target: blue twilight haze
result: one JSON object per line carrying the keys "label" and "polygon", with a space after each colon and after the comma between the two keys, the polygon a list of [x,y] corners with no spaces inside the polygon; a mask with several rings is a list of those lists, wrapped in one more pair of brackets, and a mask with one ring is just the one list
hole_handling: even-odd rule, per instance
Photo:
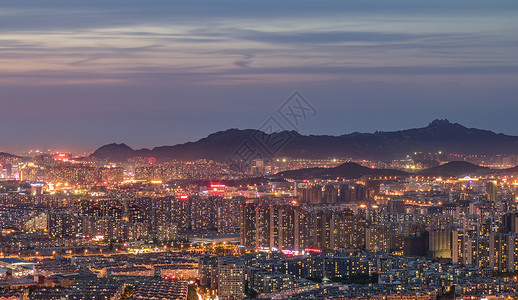
{"label": "blue twilight haze", "polygon": [[318,111],[318,117],[304,124],[303,134],[342,134],[356,131],[393,130],[424,126],[435,118],[446,118],[464,125],[518,135],[518,1],[502,1],[402,1],[365,0],[361,1],[152,1],[1,1],[0,5],[0,125],[2,129],[0,151],[17,152],[30,147],[48,147],[67,150],[92,150],[105,143],[124,142],[135,148],[168,145],[198,139],[212,132],[232,128],[257,128],[294,91],[300,91]]}

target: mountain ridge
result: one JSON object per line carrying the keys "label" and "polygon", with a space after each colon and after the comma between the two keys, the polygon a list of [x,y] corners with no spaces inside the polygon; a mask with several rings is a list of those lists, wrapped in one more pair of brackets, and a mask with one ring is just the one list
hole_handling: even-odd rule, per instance
{"label": "mountain ridge", "polygon": [[[321,158],[358,158],[382,160],[397,159],[414,152],[422,152],[426,153],[441,151],[445,153],[454,153],[466,155],[482,155],[513,154],[518,153],[518,136],[507,135],[486,130],[466,127],[458,123],[452,123],[445,119],[436,119],[424,127],[389,132],[377,131],[373,133],[359,133],[355,132],[336,136],[328,135],[302,135],[295,131],[284,131],[267,134],[261,131],[252,129],[240,129],[232,128],[227,130],[215,132],[197,141],[169,146],[160,146],[149,149],[135,150],[124,144],[109,144],[101,147],[90,155],[96,158],[117,161],[122,161],[135,156],[155,156],[159,161],[209,159],[217,161],[229,161],[243,143],[249,142],[262,158],[283,157],[316,159]],[[263,139],[286,141],[279,149],[272,151],[262,143]]]}
{"label": "mountain ridge", "polygon": [[518,174],[518,166],[513,167],[506,169],[492,169],[474,164],[464,161],[451,161],[438,166],[425,169],[415,173],[410,173],[395,169],[372,169],[353,162],[347,162],[332,168],[321,168],[317,167],[283,171],[274,175],[281,178],[298,180],[305,179],[325,179],[334,178],[357,179],[364,176],[389,177],[423,176],[434,177],[455,177],[459,178],[467,176],[476,176],[492,174]]}
{"label": "mountain ridge", "polygon": [[429,168],[418,172],[419,175],[428,176],[458,177],[470,175],[480,175],[489,173],[491,170],[490,168],[481,166],[464,161],[453,161],[446,163],[439,166]]}

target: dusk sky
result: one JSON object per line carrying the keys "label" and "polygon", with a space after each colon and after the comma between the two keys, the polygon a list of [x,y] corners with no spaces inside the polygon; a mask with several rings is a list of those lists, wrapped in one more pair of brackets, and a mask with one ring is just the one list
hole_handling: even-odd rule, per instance
{"label": "dusk sky", "polygon": [[106,143],[123,142],[134,148],[162,146],[197,140],[213,132],[230,128],[257,128],[272,115],[294,91],[298,91],[317,109],[317,115],[303,124],[300,133],[337,135],[354,132],[388,131],[426,126],[432,119],[443,118],[469,126],[518,136],[518,1],[441,0],[435,1],[368,1],[269,1],[152,1],[0,1],[0,151],[19,153],[23,150],[47,147],[60,150],[93,150]]}

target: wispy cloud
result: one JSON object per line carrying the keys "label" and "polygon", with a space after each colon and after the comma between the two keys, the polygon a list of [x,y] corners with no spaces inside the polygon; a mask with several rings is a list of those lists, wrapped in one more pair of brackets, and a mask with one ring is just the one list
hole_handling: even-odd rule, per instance
{"label": "wispy cloud", "polygon": [[[518,108],[507,100],[515,97],[518,72],[518,18],[518,3],[514,0],[485,1],[480,0],[438,1],[427,2],[407,0],[350,0],[311,1],[289,0],[243,1],[239,0],[197,1],[153,0],[76,1],[52,0],[43,2],[9,1],[0,0],[0,103],[3,111],[23,112],[23,107],[46,100],[49,107],[44,113],[59,120],[59,113],[74,112],[73,107],[80,107],[94,117],[109,114],[123,125],[138,119],[141,112],[160,114],[162,106],[181,111],[176,117],[186,122],[195,117],[187,112],[192,109],[210,119],[213,114],[226,113],[224,106],[238,107],[235,103],[249,103],[251,91],[257,102],[277,96],[271,91],[302,89],[322,100],[323,105],[340,110],[345,102],[338,100],[345,93],[354,93],[354,97],[348,95],[348,105],[374,98],[395,104],[392,113],[396,114],[407,109],[404,103],[414,103],[416,88],[429,89],[418,96],[434,95],[434,99],[457,99],[458,103],[473,105],[472,97],[482,102],[483,97],[507,99],[505,103],[494,100],[495,106],[509,112]],[[249,118],[235,113],[226,119],[248,122]],[[0,125],[6,128],[9,124],[8,117],[0,119]],[[329,120],[325,120],[322,126],[333,129]],[[386,108],[375,117],[385,118]],[[127,100],[131,104],[117,110]],[[252,104],[259,110],[265,106]],[[82,107],[82,100],[91,104]],[[198,120],[201,129],[205,121]],[[489,92],[481,93],[482,86]],[[80,133],[84,126],[75,128]],[[33,110],[35,116],[42,110]]]}

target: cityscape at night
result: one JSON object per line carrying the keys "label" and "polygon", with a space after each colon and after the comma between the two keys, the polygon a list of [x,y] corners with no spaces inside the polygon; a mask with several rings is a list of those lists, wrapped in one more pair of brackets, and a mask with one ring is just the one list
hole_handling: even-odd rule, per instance
{"label": "cityscape at night", "polygon": [[463,300],[518,299],[518,34],[518,2],[513,0],[480,1],[341,0],[319,1],[178,1],[174,0],[0,1],[0,300],[242,300],[246,299],[395,300]]}

